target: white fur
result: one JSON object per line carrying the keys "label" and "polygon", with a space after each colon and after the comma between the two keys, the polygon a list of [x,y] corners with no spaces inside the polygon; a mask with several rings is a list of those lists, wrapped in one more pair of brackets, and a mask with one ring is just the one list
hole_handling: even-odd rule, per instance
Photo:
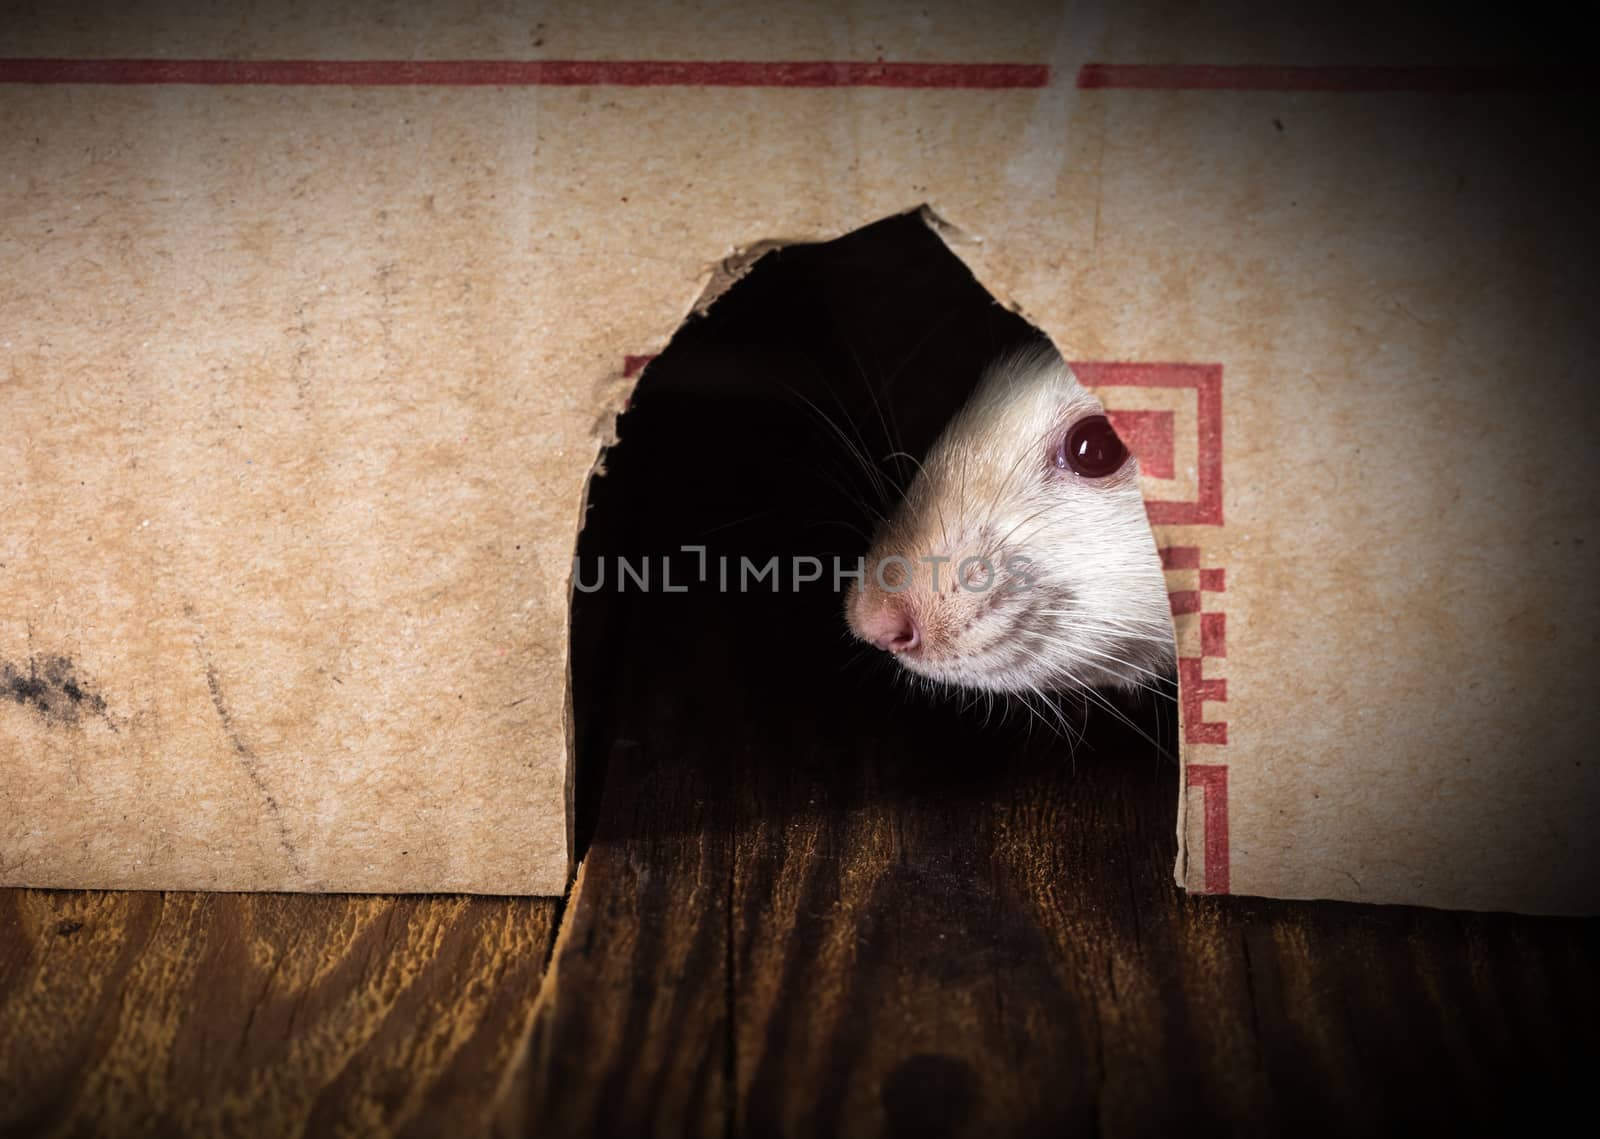
{"label": "white fur", "polygon": [[[976,393],[935,443],[900,506],[875,536],[865,583],[851,588],[846,615],[859,637],[866,617],[884,605],[907,606],[921,631],[922,644],[897,656],[902,666],[921,676],[963,688],[1018,693],[1098,687],[1138,688],[1170,673],[1174,648],[1165,582],[1138,487],[1136,459],[1105,479],[1091,480],[1054,466],[1051,456],[1069,428],[1085,416],[1104,413],[1099,401],[1082,387],[1054,350],[1045,345],[1001,359],[988,369]],[[956,565],[968,557],[986,558],[1000,573],[992,587],[978,589],[985,570],[974,562],[969,585],[954,583]],[[893,555],[908,559],[914,568],[907,583],[897,563],[889,563],[883,579],[901,592],[883,589],[873,570]],[[938,568],[937,592],[929,556],[948,556],[952,561]]]}

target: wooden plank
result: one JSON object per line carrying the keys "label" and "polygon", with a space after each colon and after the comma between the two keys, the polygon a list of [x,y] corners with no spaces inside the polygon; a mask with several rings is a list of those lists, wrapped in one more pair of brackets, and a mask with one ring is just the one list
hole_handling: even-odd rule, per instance
{"label": "wooden plank", "polygon": [[725,1135],[730,1112],[727,935],[730,859],[726,754],[719,744],[728,709],[721,689],[700,687],[695,678],[726,676],[717,646],[685,625],[625,625],[620,654],[609,669],[615,687],[607,696],[615,718],[596,741],[608,750],[605,788],[594,838],[571,896],[529,1050],[527,1071],[508,1110],[518,1122],[508,1133],[531,1135]]}
{"label": "wooden plank", "polygon": [[718,625],[713,608],[634,618],[624,726],[616,734],[606,799],[540,1026],[525,1134],[980,1135],[1085,1132],[1134,1135],[1207,1125],[1257,1132],[1387,1130],[1425,1119],[1447,1125],[1515,1124],[1573,1101],[1600,1046],[1600,991],[1592,977],[1600,923],[1380,907],[1183,896],[1170,884],[1177,771],[1149,744],[1102,713],[1076,746],[1019,722],[997,726],[952,705],[883,704],[871,679],[760,655],[784,618],[743,598],[737,617]]}
{"label": "wooden plank", "polygon": [[11,889],[0,894],[0,1133],[8,1135],[416,1135],[481,1133],[487,1126],[525,1038],[553,933],[557,901],[524,899],[55,892]]}
{"label": "wooden plank", "polygon": [[751,713],[765,740],[785,742],[784,755],[741,768],[735,813],[734,1048],[739,1134],[1163,1134],[1209,1122],[1247,1130],[1381,1131],[1419,1120],[1513,1126],[1577,1100],[1599,1046],[1600,989],[1593,977],[1600,922],[1182,895],[1170,883],[1177,772],[1151,745],[1103,713],[1089,718],[1087,737],[1074,747],[1048,733],[990,724],[953,706],[878,706],[848,674],[813,682],[811,696],[837,713],[824,723],[794,710],[780,690]]}

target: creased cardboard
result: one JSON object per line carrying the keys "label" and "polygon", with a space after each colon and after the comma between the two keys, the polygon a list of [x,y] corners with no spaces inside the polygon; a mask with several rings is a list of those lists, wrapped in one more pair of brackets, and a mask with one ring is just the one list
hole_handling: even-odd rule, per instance
{"label": "creased cardboard", "polygon": [[[0,58],[30,60],[887,61],[1027,66],[1001,86],[857,86],[740,86],[712,68],[671,86],[592,84],[414,82],[394,67],[343,83],[281,66],[245,83],[179,67],[105,85],[81,67],[0,85],[0,292],[0,881],[57,887],[559,892],[567,876],[566,620],[570,565],[585,483],[632,384],[624,357],[657,351],[736,254],[770,242],[823,239],[919,206],[990,291],[1048,331],[1134,440],[1177,614],[1185,741],[1178,881],[1192,890],[1567,912],[1600,904],[1594,700],[1596,335],[1577,239],[1588,235],[1539,101],[1508,93],[1091,89],[1077,85],[1088,63],[1322,63],[1303,25],[1265,23],[1232,40],[1151,8],[861,4],[787,8],[779,18],[692,4],[580,7],[332,5],[310,25],[267,3],[110,15],[68,4],[0,26]],[[1345,64],[1397,62],[1335,36]]]}

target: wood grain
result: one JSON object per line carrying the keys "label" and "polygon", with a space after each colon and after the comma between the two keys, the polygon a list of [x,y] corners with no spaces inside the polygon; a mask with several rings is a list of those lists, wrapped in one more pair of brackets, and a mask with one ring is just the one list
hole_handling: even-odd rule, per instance
{"label": "wood grain", "polygon": [[425,1135],[479,1132],[486,1128],[526,1034],[553,931],[555,901],[463,898],[96,893],[13,890],[0,894],[0,1135]]}
{"label": "wood grain", "polygon": [[1597,922],[1183,895],[1170,882],[1176,783],[1167,759],[1107,715],[1087,718],[1088,736],[1073,749],[1051,734],[939,707],[883,712],[847,697],[860,678],[822,686],[823,716],[785,699],[785,672],[754,681],[744,665],[778,618],[745,616],[744,633],[714,626],[710,613],[644,616],[630,660],[651,661],[643,646],[672,646],[672,660],[628,668],[597,833],[555,957],[554,1000],[541,1009],[522,1106],[528,1134],[867,1135],[1153,1134],[1173,1131],[1386,1133],[1421,1125],[1518,1128],[1576,1102],[1600,1049]]}

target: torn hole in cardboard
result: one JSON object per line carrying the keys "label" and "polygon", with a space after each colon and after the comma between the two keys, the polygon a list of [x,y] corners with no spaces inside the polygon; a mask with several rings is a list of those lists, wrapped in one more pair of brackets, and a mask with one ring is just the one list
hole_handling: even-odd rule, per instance
{"label": "torn hole in cardboard", "polygon": [[[781,738],[771,723],[820,705],[861,709],[908,703],[904,682],[846,638],[842,591],[828,575],[803,583],[784,577],[781,593],[741,575],[741,568],[808,557],[850,565],[865,551],[876,519],[891,510],[930,445],[971,394],[985,367],[999,355],[1040,340],[1042,332],[982,285],[952,248],[981,241],[925,206],[823,242],[762,241],[717,264],[693,309],[662,352],[620,359],[621,374],[638,379],[588,489],[571,594],[575,855],[581,857],[600,826],[600,801],[612,760],[648,743],[640,718],[660,695],[646,678],[672,671],[661,661],[640,663],[642,629],[677,665],[677,712],[729,726],[719,742]],[[1144,708],[1151,738],[1173,731],[1171,708]],[[706,677],[741,676],[747,701],[700,683]],[[929,724],[961,709],[958,697],[930,716]]]}

